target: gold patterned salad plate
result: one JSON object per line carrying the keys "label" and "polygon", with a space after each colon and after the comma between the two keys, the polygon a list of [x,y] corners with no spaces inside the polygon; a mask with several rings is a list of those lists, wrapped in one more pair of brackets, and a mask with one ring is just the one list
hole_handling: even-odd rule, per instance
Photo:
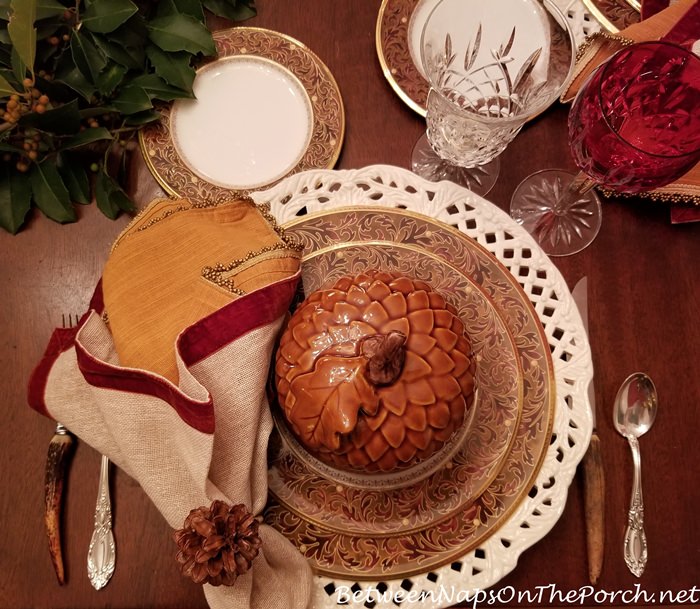
{"label": "gold patterned salad plate", "polygon": [[293,542],[318,574],[360,580],[407,577],[446,565],[477,546],[507,520],[531,489],[549,445],[555,402],[554,374],[549,348],[537,314],[516,279],[491,253],[461,232],[428,217],[401,209],[352,207],[306,215],[286,225],[286,231],[303,243],[302,281],[305,294],[334,283],[339,277],[375,268],[398,273],[427,282],[457,308],[477,356],[477,393],[471,417],[455,449],[436,467],[415,476],[400,474],[374,479],[322,468],[294,442],[280,417],[276,416],[278,431],[271,444],[269,484],[271,498],[264,519]]}
{"label": "gold patterned salad plate", "polygon": [[140,135],[142,152],[150,169],[163,188],[171,195],[198,201],[219,201],[269,186],[292,174],[309,169],[333,167],[340,153],[345,129],[344,107],[338,86],[329,70],[315,54],[296,40],[280,33],[259,28],[237,27],[213,33],[217,51],[216,59],[206,62],[198,69],[193,87],[196,99],[179,100],[161,108],[162,120],[145,126]]}

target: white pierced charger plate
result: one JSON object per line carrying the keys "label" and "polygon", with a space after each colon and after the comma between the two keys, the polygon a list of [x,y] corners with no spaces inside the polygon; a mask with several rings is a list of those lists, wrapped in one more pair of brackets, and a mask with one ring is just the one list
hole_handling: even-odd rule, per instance
{"label": "white pierced charger plate", "polygon": [[147,165],[156,179],[169,194],[195,201],[221,201],[272,185],[288,175],[309,169],[333,167],[340,153],[345,129],[344,107],[338,86],[327,66],[308,48],[289,36],[263,28],[238,27],[213,33],[218,57],[199,67],[193,86],[196,99],[181,99],[160,108],[161,120],[147,125],[140,131],[141,149]]}
{"label": "white pierced charger plate", "polygon": [[[401,579],[372,582],[343,580],[319,575],[314,578],[313,608],[323,609],[349,605],[338,605],[338,590],[345,586],[362,596],[362,591],[380,589],[382,594],[373,607],[395,609],[394,598],[405,598],[400,607],[445,607],[457,601],[448,595],[489,588],[514,569],[521,554],[549,532],[563,512],[569,487],[590,440],[593,420],[586,390],[593,376],[591,353],[580,315],[561,274],[528,233],[499,208],[471,192],[450,182],[429,182],[406,170],[392,166],[378,165],[356,170],[312,170],[293,175],[269,189],[251,194],[257,203],[269,203],[277,222],[284,224],[301,215],[337,207],[360,206],[398,207],[434,218],[460,230],[483,246],[502,262],[518,280],[537,312],[552,352],[557,395],[551,443],[531,491],[497,531],[464,556],[440,568]],[[409,590],[428,593],[422,602],[405,597]],[[367,597],[354,605],[362,608]]]}

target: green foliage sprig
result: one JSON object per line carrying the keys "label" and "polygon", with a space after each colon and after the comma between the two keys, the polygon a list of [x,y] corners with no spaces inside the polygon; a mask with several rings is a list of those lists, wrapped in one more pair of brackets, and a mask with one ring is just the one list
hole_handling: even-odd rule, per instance
{"label": "green foliage sprig", "polygon": [[74,204],[87,204],[94,200],[105,215],[114,219],[122,211],[133,211],[133,205],[122,188],[127,168],[126,152],[134,147],[133,138],[139,128],[160,117],[153,103],[193,97],[196,58],[215,54],[215,45],[205,22],[205,10],[235,21],[255,16],[254,0],[171,0],[149,1],[115,0],[0,0],[0,227],[14,234],[22,227],[33,204],[57,223],[73,222],[76,218]]}

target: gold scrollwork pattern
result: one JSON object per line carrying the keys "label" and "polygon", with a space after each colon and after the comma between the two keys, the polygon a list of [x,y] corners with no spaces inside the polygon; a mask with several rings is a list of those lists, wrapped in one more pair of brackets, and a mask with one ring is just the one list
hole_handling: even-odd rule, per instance
{"label": "gold scrollwork pattern", "polygon": [[601,23],[605,29],[612,33],[615,33],[628,27],[640,21],[640,13],[626,0],[583,0],[584,4],[595,18]]}
{"label": "gold scrollwork pattern", "polygon": [[425,116],[429,84],[416,68],[409,50],[409,30],[413,13],[420,0],[384,0],[379,13],[377,24],[376,40],[377,52],[386,78],[404,102],[421,115]]}

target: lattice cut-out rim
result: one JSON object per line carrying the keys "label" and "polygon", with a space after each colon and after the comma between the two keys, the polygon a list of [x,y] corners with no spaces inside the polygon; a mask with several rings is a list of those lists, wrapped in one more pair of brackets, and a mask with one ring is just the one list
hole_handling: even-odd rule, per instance
{"label": "lattice cut-out rim", "polygon": [[498,207],[469,191],[450,182],[431,183],[404,169],[385,165],[376,165],[356,170],[312,170],[292,176],[270,189],[252,195],[258,203],[269,203],[272,214],[281,225],[303,214],[352,205],[396,207],[423,214],[457,228],[486,248],[504,264],[516,278],[533,304],[543,326],[551,350],[555,373],[557,397],[551,442],[535,483],[526,498],[495,534],[459,560],[429,572],[403,579],[378,582],[356,582],[316,576],[312,607],[319,609],[350,606],[389,609],[430,606],[435,608],[449,606],[471,591],[488,589],[515,568],[520,555],[549,532],[563,512],[570,483],[590,441],[592,418],[586,390],[593,376],[590,347],[579,313],[561,274],[528,233]]}

